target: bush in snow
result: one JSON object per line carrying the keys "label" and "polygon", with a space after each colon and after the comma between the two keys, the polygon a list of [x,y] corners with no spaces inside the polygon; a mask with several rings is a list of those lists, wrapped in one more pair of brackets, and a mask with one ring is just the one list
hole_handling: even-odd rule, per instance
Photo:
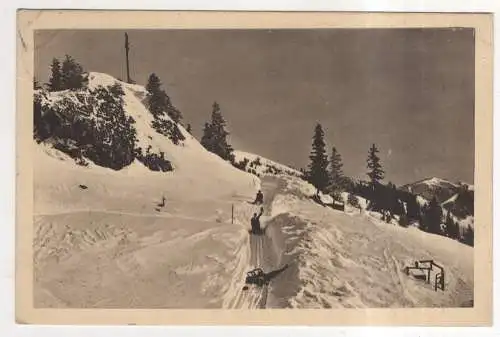
{"label": "bush in snow", "polygon": [[98,165],[118,170],[130,164],[134,159],[134,150],[136,138],[136,132],[132,125],[135,120],[126,116],[123,107],[123,92],[119,84],[105,87],[99,86],[94,91],[87,88],[65,96],[55,103],[42,104],[44,92],[35,93],[34,104],[34,137],[39,141],[51,141],[55,147],[83,163],[82,158],[87,158]]}
{"label": "bush in snow", "polygon": [[151,146],[149,146],[146,151],[146,154],[143,154],[141,148],[136,149],[136,158],[152,171],[161,171],[163,172],[172,171],[173,169],[171,162],[166,159],[163,151],[158,154],[150,152]]}
{"label": "bush in snow", "polygon": [[152,127],[159,133],[167,137],[176,145],[185,139],[182,133],[176,124],[170,120],[165,119],[162,117],[157,117],[152,122]]}
{"label": "bush in snow", "polygon": [[248,158],[244,158],[240,161],[236,162],[233,163],[233,166],[240,170],[245,171],[246,171],[248,163],[249,163],[249,159]]}
{"label": "bush in snow", "polygon": [[356,208],[360,208],[362,206],[360,206],[358,198],[353,194],[349,192],[347,201],[349,205]]}

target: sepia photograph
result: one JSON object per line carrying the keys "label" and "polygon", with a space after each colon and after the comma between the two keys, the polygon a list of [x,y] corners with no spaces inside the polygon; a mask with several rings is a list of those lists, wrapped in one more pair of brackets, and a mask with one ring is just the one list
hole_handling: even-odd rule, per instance
{"label": "sepia photograph", "polygon": [[[491,146],[488,131],[477,138],[478,121],[489,127],[492,112],[478,109],[477,30],[472,25],[357,27],[298,26],[228,27],[145,27],[31,28],[31,77],[23,81],[32,85],[32,92],[21,92],[30,124],[23,123],[25,156],[30,158],[29,185],[32,210],[19,231],[31,230],[29,253],[23,260],[30,264],[30,300],[34,309],[210,309],[231,312],[235,309],[287,309],[300,315],[301,309],[477,309],[477,292],[489,290],[491,279],[481,279],[482,290],[478,288],[477,272],[491,278],[488,264],[482,264],[478,254],[491,250],[491,204],[482,214],[477,202],[491,203],[491,177],[478,179],[478,166],[488,169]],[[20,36],[20,48],[27,51],[27,38]],[[478,145],[483,143],[483,156],[478,156]],[[478,241],[480,226],[484,236]]]}

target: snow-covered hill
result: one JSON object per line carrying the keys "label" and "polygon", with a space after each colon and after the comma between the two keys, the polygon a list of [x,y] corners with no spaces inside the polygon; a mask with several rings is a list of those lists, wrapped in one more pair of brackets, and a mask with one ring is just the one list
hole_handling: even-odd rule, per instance
{"label": "snow-covered hill", "polygon": [[442,202],[452,197],[456,192],[458,185],[443,179],[434,177],[425,179],[409,184],[402,186],[402,189],[406,190],[413,193],[421,196],[427,200],[430,200],[434,197],[436,197],[438,202]]}
{"label": "snow-covered hill", "polygon": [[[247,223],[253,209],[247,202],[253,198],[261,183],[257,177],[239,170],[206,150],[179,125],[186,139],[177,145],[166,136],[159,133],[151,126],[152,116],[143,104],[145,92],[143,87],[120,82],[105,74],[91,73],[89,77],[89,87],[116,84],[124,91],[124,114],[132,119],[138,146],[143,149],[151,146],[150,153],[163,153],[174,169],[169,172],[153,171],[136,158],[128,165],[118,170],[97,165],[84,156],[85,165],[76,162],[70,153],[60,151],[54,145],[65,140],[49,138],[40,143],[34,142],[34,227],[35,307],[47,307],[156,308],[219,307],[235,269],[240,267],[248,241]],[[80,102],[93,99],[89,90],[78,92],[43,93],[43,102],[48,109],[62,101],[74,100],[76,108],[86,105]],[[57,111],[73,115],[89,113],[78,109],[64,110]],[[234,220],[230,219],[234,206]]]}
{"label": "snow-covered hill", "polygon": [[456,218],[469,224],[474,215],[474,189],[472,185],[460,182],[458,183],[453,183],[446,180],[433,177],[402,186],[401,188],[414,194],[416,194],[420,205],[426,205],[434,196],[446,212],[451,211]]}
{"label": "snow-covered hill", "polygon": [[246,171],[259,176],[270,175],[285,175],[292,176],[301,177],[301,172],[297,170],[263,157],[255,154],[242,151],[234,151],[235,158],[235,162],[240,163],[242,169]]}

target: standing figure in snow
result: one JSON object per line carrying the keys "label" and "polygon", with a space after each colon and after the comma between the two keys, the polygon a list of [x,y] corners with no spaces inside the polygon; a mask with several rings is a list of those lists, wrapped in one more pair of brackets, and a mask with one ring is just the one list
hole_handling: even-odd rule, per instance
{"label": "standing figure in snow", "polygon": [[256,234],[260,232],[260,217],[262,216],[264,209],[265,208],[261,207],[260,212],[257,216],[257,213],[254,213],[251,219],[251,224],[252,230],[251,230],[253,234]]}

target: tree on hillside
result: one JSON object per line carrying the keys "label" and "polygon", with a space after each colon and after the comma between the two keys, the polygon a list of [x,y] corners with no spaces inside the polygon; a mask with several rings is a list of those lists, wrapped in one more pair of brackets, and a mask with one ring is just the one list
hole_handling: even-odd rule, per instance
{"label": "tree on hillside", "polygon": [[213,141],[214,143],[214,138],[211,124],[207,122],[205,122],[203,130],[203,134],[200,142],[203,147],[208,151],[213,152],[214,150]]}
{"label": "tree on hillside", "polygon": [[[180,113],[172,104],[169,97],[161,87],[162,85],[158,76],[153,72],[149,77],[146,86],[147,93],[146,104],[154,119],[152,123],[153,128],[159,133],[169,138],[176,145],[185,138],[177,125],[182,117]],[[169,116],[171,120],[165,117]]]}
{"label": "tree on hillside", "polygon": [[58,91],[62,90],[61,68],[60,62],[57,58],[53,58],[52,63],[50,69],[51,75],[50,73],[49,82],[47,83],[49,90],[50,91]]}
{"label": "tree on hillside", "polygon": [[81,65],[77,62],[69,55],[65,55],[65,58],[62,64],[61,69],[61,84],[63,89],[68,89],[73,90],[81,88],[86,84],[87,80],[83,69]]}
{"label": "tree on hillside", "polygon": [[312,150],[310,156],[310,163],[308,167],[308,171],[307,176],[309,182],[316,187],[318,195],[320,191],[324,191],[328,187],[329,183],[329,175],[327,170],[328,166],[328,159],[325,148],[326,146],[324,139],[324,133],[321,124],[318,123],[315,128],[314,133],[313,139]]}
{"label": "tree on hillside", "polygon": [[451,238],[456,239],[458,238],[459,234],[458,229],[459,231],[458,224],[455,222],[454,222],[451,216],[451,212],[449,211],[448,210],[445,222],[445,227],[446,235]]}
{"label": "tree on hillside", "polygon": [[343,173],[342,168],[343,166],[341,156],[335,147],[332,147],[332,150],[329,163],[329,172],[330,186],[329,190],[335,194],[340,192],[340,190],[344,188],[345,179]]}
{"label": "tree on hillside", "polygon": [[417,200],[417,196],[413,194],[408,194],[407,205],[407,214],[409,219],[417,220],[421,217],[420,216],[421,211],[420,206]]}
{"label": "tree on hillside", "polygon": [[234,163],[234,158],[233,149],[227,139],[229,133],[226,129],[226,122],[222,115],[219,104],[214,101],[212,108],[211,123],[205,123],[201,143],[205,148],[207,150],[217,155],[223,159]]}
{"label": "tree on hillside", "polygon": [[182,118],[181,112],[176,108],[173,105],[170,98],[162,88],[162,84],[158,76],[153,72],[149,77],[146,85],[146,89],[148,93],[147,100],[148,108],[153,115],[157,118],[161,117],[166,113],[170,117],[174,123],[179,123]]}
{"label": "tree on hillside", "polygon": [[425,209],[423,223],[424,221],[424,230],[431,233],[436,234],[441,234],[442,209],[437,200],[435,196],[430,202]]}
{"label": "tree on hillside", "polygon": [[187,132],[191,134],[192,134],[192,129],[191,124],[188,123],[186,129]]}
{"label": "tree on hillside", "polygon": [[387,204],[388,202],[387,207],[391,212],[393,214],[401,215],[406,214],[403,203],[400,201],[399,194],[398,190],[396,185],[391,182],[389,182],[387,186],[388,189],[387,194],[388,199]]}
{"label": "tree on hillside", "polygon": [[463,240],[465,244],[469,245],[470,246],[474,246],[474,229],[469,225],[468,225],[466,230],[465,231]]}
{"label": "tree on hillside", "polygon": [[147,95],[147,105],[149,110],[154,117],[159,117],[163,114],[166,109],[166,99],[164,91],[161,88],[161,83],[159,77],[153,72],[149,77],[146,85]]}
{"label": "tree on hillside", "polygon": [[379,151],[375,145],[376,144],[372,144],[371,148],[370,146],[367,162],[367,167],[370,171],[366,174],[368,175],[373,186],[377,185],[380,181],[384,179],[384,172],[381,165],[380,160],[380,159],[377,154]]}

